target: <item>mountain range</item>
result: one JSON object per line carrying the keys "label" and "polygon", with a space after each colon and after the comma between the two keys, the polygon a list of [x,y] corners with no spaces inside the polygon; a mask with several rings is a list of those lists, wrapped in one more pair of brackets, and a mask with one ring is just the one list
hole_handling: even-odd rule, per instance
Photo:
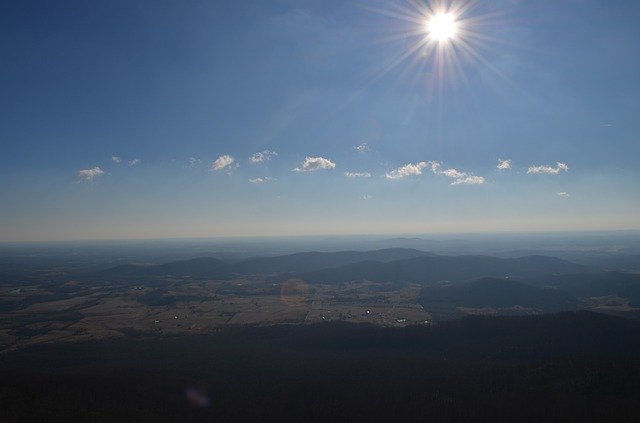
{"label": "mountain range", "polygon": [[273,257],[256,257],[233,263],[210,257],[203,257],[157,265],[142,265],[130,264],[117,266],[91,275],[102,278],[130,280],[135,279],[145,280],[164,277],[175,277],[201,279],[229,279],[240,276],[265,275],[280,281],[292,277],[300,278],[309,283],[340,283],[352,281],[399,282],[429,283],[444,280],[460,281],[488,277],[504,278],[509,277],[517,278],[590,272],[590,268],[553,257],[543,256],[529,256],[517,258],[500,258],[488,256],[441,256],[414,249],[395,248],[370,251],[309,252]]}

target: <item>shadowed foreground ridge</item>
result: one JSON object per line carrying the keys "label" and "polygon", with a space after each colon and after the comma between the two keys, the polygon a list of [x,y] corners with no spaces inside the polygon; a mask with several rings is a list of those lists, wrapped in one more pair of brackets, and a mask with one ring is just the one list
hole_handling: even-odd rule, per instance
{"label": "shadowed foreground ridge", "polygon": [[[40,345],[0,358],[0,396],[3,405],[0,415],[3,421],[61,418],[80,420],[140,420],[144,421],[278,419],[286,421],[376,420],[441,421],[636,421],[640,416],[636,401],[640,394],[640,322],[589,312],[566,312],[561,314],[520,317],[469,317],[430,327],[383,328],[370,325],[322,324],[306,326],[230,327],[210,335],[157,338],[143,337],[63,345]],[[195,390],[207,400],[204,407],[191,406],[184,393]]]}

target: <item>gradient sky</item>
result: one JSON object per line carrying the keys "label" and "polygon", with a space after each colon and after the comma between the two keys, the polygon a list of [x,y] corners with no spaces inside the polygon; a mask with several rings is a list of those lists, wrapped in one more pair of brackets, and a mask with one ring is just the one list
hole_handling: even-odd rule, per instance
{"label": "gradient sky", "polygon": [[[474,56],[465,55],[455,40],[447,53],[457,52],[457,71],[438,73],[437,58],[417,52],[391,67],[396,58],[426,35],[396,36],[422,28],[417,22],[391,16],[417,13],[408,2],[303,1],[20,1],[0,4],[0,241],[215,236],[514,231],[604,229],[640,229],[640,5],[637,1],[519,0],[478,1],[464,16],[477,36],[466,40]],[[264,150],[273,151],[255,164],[249,157]],[[510,169],[498,169],[499,159],[510,160]],[[345,172],[371,174],[348,177]]]}

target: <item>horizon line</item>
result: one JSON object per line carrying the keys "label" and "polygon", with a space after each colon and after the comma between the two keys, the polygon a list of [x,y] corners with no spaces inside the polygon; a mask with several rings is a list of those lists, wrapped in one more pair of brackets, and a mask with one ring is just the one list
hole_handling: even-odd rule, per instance
{"label": "horizon line", "polygon": [[66,239],[21,240],[5,241],[0,241],[0,245],[31,244],[70,243],[95,242],[143,242],[166,241],[186,241],[193,240],[208,241],[229,241],[281,239],[342,238],[377,237],[406,238],[448,236],[472,236],[495,235],[524,235],[585,234],[624,233],[640,233],[640,228],[630,229],[596,229],[538,230],[471,231],[451,232],[426,232],[404,233],[370,233],[348,234],[312,234],[290,235],[257,235],[197,236],[175,237],[151,237],[129,238],[88,238]]}

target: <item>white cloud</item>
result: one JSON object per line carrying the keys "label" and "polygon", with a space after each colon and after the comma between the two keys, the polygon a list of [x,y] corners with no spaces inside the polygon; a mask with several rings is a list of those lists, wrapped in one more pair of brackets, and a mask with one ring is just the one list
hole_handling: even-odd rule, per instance
{"label": "white cloud", "polygon": [[450,185],[476,185],[483,184],[486,182],[485,178],[481,176],[477,176],[472,173],[465,172],[452,168],[442,170],[442,163],[437,161],[430,161],[426,163],[430,168],[433,173],[436,174],[445,176],[454,180]]}
{"label": "white cloud", "polygon": [[479,185],[485,183],[485,178],[481,176],[477,176],[471,173],[463,172],[453,168],[452,168],[441,171],[437,171],[438,174],[441,174],[447,177],[454,179],[451,185]]}
{"label": "white cloud", "polygon": [[502,170],[508,170],[512,169],[512,161],[509,159],[500,159],[499,157],[498,162],[497,169]]}
{"label": "white cloud", "polygon": [[408,176],[415,175],[422,175],[422,171],[429,165],[425,161],[414,164],[410,163],[389,172],[385,175],[387,179],[400,179]]}
{"label": "white cloud", "polygon": [[321,157],[309,157],[308,155],[302,163],[300,167],[293,168],[293,171],[300,172],[313,172],[322,169],[333,169],[336,167],[335,163],[328,159]]}
{"label": "white cloud", "polygon": [[135,166],[141,163],[141,160],[137,158],[133,159],[128,162],[129,166]]}
{"label": "white cloud", "polygon": [[261,163],[265,161],[268,161],[279,156],[276,152],[268,150],[264,150],[261,152],[254,153],[250,158],[251,163]]}
{"label": "white cloud", "polygon": [[555,167],[547,165],[538,165],[529,167],[526,174],[558,174],[562,171],[567,172],[569,171],[569,167],[565,163],[557,162]]}
{"label": "white cloud", "polygon": [[353,172],[348,171],[344,172],[345,177],[353,179],[358,178],[369,178],[371,177],[371,173],[367,172]]}
{"label": "white cloud", "polygon": [[458,178],[453,182],[452,181],[451,185],[477,185],[484,184],[485,182],[485,178],[481,176],[471,175],[469,175],[465,174],[465,176]]}
{"label": "white cloud", "polygon": [[355,148],[353,149],[359,152],[365,152],[370,151],[370,147],[369,147],[368,143],[364,142],[352,148]]}
{"label": "white cloud", "polygon": [[566,192],[562,191],[564,192],[557,192],[556,194],[561,197],[565,198],[569,198],[570,196],[570,194]]}
{"label": "white cloud", "polygon": [[371,200],[373,198],[372,196],[368,194],[364,194],[361,198],[362,200],[367,201]]}
{"label": "white cloud", "polygon": [[188,162],[188,167],[192,168],[198,165],[201,161],[199,158],[195,157],[189,157]]}
{"label": "white cloud", "polygon": [[442,163],[437,161],[430,161],[426,163],[430,168],[432,172],[437,174],[440,171]]}
{"label": "white cloud", "polygon": [[122,162],[122,158],[118,156],[113,156],[112,155],[111,160],[116,163],[120,163]]}
{"label": "white cloud", "polygon": [[235,160],[232,156],[228,155],[222,155],[212,162],[211,168],[214,170],[218,171],[222,170],[226,168],[231,168],[235,162]]}
{"label": "white cloud", "polygon": [[456,179],[460,179],[464,178],[468,176],[467,173],[459,171],[459,170],[452,168],[451,168],[438,172],[438,173],[450,178]]}
{"label": "white cloud", "polygon": [[261,177],[250,179],[249,180],[250,183],[255,184],[260,184],[268,182],[273,181],[276,179],[268,176],[265,177]]}
{"label": "white cloud", "polygon": [[88,169],[84,169],[79,171],[78,174],[79,181],[92,182],[94,178],[104,175],[106,173],[99,167],[98,166]]}
{"label": "white cloud", "polygon": [[408,164],[385,174],[388,179],[398,179],[413,175],[421,175],[424,169],[428,168],[435,174],[443,175],[454,180],[450,185],[473,185],[484,184],[486,181],[484,177],[475,175],[471,173],[463,172],[453,168],[442,170],[442,163],[437,161],[431,161],[427,162],[420,162],[416,164]]}

